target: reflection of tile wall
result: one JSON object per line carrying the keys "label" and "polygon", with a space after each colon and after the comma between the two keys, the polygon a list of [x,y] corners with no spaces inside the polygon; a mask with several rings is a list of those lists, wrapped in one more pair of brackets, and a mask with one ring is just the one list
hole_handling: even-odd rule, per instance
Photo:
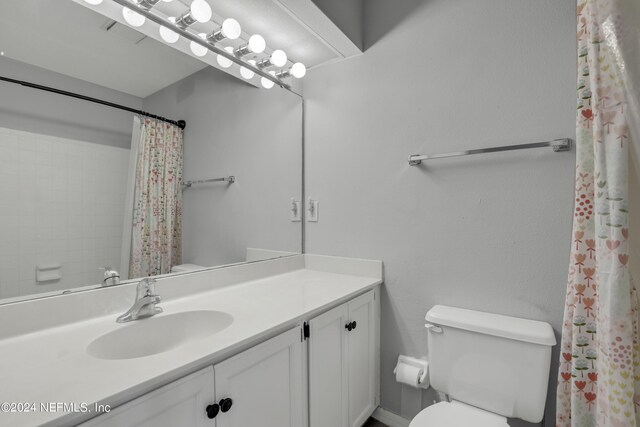
{"label": "reflection of tile wall", "polygon": [[[110,266],[119,270],[124,203],[130,150],[102,145],[0,128],[0,298],[52,291],[86,284],[99,283],[102,279],[101,266]],[[40,263],[60,263],[62,267],[62,280],[43,283],[35,283],[36,265]]]}

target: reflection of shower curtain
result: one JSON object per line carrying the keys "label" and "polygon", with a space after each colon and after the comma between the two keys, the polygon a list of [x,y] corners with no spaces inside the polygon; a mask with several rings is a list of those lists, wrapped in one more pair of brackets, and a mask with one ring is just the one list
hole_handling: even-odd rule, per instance
{"label": "reflection of shower curtain", "polygon": [[138,149],[140,141],[142,124],[141,120],[138,116],[134,116],[132,134],[126,192],[123,229],[121,252],[121,260],[119,268],[121,280],[129,279],[128,272],[129,274],[131,248],[132,234],[133,206],[134,200],[136,169],[138,154]]}
{"label": "reflection of shower curtain", "polygon": [[175,125],[145,117],[141,126],[136,165],[133,206],[133,220],[129,272],[129,278],[140,277],[168,273],[172,265],[181,263],[181,225],[182,195],[181,191],[183,154],[183,131]]}
{"label": "reflection of shower curtain", "polygon": [[578,90],[576,187],[572,249],[563,328],[557,395],[557,426],[604,427],[640,426],[640,349],[638,339],[638,296],[631,276],[635,274],[633,264],[639,261],[632,259],[640,230],[634,228],[634,196],[629,197],[630,180],[637,178],[629,169],[630,147],[638,136],[638,96],[631,73],[640,53],[640,35],[637,22],[629,21],[629,12],[636,0],[578,0]]}

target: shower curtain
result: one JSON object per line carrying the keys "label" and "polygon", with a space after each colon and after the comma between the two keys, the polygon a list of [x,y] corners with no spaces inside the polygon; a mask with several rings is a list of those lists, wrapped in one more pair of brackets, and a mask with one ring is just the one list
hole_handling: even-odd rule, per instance
{"label": "shower curtain", "polygon": [[640,38],[637,0],[578,0],[578,53],[577,118],[575,203],[571,253],[562,338],[557,394],[556,426],[605,427],[640,426],[640,351],[638,337],[638,297],[634,283],[634,267],[640,260],[630,258],[636,255],[638,229],[633,227],[639,212],[632,212],[629,189],[635,187],[636,172],[630,173],[630,159],[639,141],[638,88],[640,73]]}
{"label": "shower curtain", "polygon": [[176,126],[165,122],[145,117],[140,119],[141,123],[139,135],[135,175],[130,259],[129,266],[129,278],[149,276],[168,273],[172,265],[181,264],[182,171],[183,167],[183,130]]}

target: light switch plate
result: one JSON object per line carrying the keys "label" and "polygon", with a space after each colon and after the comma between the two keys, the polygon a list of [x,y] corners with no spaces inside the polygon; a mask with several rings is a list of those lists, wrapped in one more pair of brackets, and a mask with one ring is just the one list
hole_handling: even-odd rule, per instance
{"label": "light switch plate", "polygon": [[297,222],[301,221],[302,206],[302,202],[298,200],[291,198],[290,213],[290,220],[293,222]]}
{"label": "light switch plate", "polygon": [[318,222],[319,214],[319,201],[310,199],[309,197],[307,204],[307,214],[306,218],[308,222]]}

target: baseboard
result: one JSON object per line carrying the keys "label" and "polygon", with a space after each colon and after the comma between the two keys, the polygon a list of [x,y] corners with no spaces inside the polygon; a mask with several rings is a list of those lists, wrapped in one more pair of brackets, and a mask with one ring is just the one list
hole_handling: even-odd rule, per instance
{"label": "baseboard", "polygon": [[408,427],[411,421],[384,409],[378,406],[372,415],[373,418],[391,427]]}

